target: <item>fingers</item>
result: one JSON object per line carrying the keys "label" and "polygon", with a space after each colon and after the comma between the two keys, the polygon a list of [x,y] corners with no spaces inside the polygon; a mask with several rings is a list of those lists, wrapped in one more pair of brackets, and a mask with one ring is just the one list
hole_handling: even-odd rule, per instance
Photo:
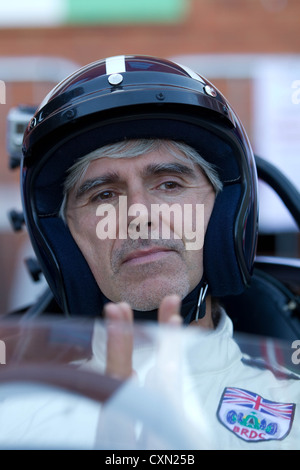
{"label": "fingers", "polygon": [[179,325],[183,322],[180,314],[181,300],[179,296],[175,295],[171,295],[164,298],[161,303],[158,313],[158,323],[165,323]]}
{"label": "fingers", "polygon": [[[107,345],[106,374],[123,379],[131,377],[134,373],[132,367],[133,339],[133,330],[131,327],[133,324],[133,312],[131,308],[127,303],[122,302],[118,304],[110,303],[105,306],[104,311],[104,317],[108,320],[107,329]],[[159,308],[158,315],[158,322],[171,325],[179,325],[183,322],[180,313],[181,299],[176,295],[172,295],[164,298]]]}
{"label": "fingers", "polygon": [[105,305],[104,310],[104,314],[106,319],[114,321],[124,321],[130,323],[133,321],[133,313],[131,307],[125,302],[121,302],[117,304],[113,303],[109,303]]}
{"label": "fingers", "polygon": [[107,327],[107,348],[106,371],[107,374],[122,379],[129,378],[132,374],[133,332],[131,326],[133,322],[133,313],[129,305],[125,303],[116,304],[110,303],[105,306],[104,311],[105,318],[108,320]]}

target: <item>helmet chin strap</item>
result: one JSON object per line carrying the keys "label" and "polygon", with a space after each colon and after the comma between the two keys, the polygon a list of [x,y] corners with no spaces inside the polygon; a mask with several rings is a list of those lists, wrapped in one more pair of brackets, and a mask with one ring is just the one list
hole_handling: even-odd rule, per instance
{"label": "helmet chin strap", "polygon": [[201,286],[198,299],[197,309],[195,317],[196,322],[198,322],[198,320],[204,317],[206,312],[206,303],[205,299],[207,292],[208,288],[208,284],[206,283],[205,282],[203,286]]}
{"label": "helmet chin strap", "polygon": [[181,315],[183,318],[183,324],[186,325],[190,324],[194,320],[197,322],[205,316],[206,312],[206,296],[208,289],[208,284],[202,280],[195,290],[187,297],[188,302],[183,301],[181,311]]}

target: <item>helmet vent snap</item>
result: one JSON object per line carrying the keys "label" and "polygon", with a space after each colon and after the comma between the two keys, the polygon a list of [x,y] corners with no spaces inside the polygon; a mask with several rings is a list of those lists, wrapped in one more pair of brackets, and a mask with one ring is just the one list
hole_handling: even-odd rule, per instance
{"label": "helmet vent snap", "polygon": [[108,77],[108,81],[112,86],[116,86],[121,84],[123,80],[123,76],[122,75],[118,73],[114,73]]}
{"label": "helmet vent snap", "polygon": [[216,90],[212,87],[208,85],[207,84],[204,88],[205,93],[210,96],[212,97],[216,97],[217,95],[217,94]]}

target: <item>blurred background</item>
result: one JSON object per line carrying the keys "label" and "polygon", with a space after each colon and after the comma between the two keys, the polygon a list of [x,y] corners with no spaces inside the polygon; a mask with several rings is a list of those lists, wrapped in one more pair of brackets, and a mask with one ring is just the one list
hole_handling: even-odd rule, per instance
{"label": "blurred background", "polygon": [[[31,107],[36,107],[55,84],[78,67],[101,58],[122,54],[145,54],[169,58],[192,68],[212,81],[229,100],[241,118],[256,153],[275,164],[300,188],[299,154],[300,142],[300,0],[113,0],[25,0],[0,1],[0,262],[0,314],[29,304],[41,291],[44,281],[33,282],[27,271],[24,259],[31,259],[33,256],[25,229],[14,233],[7,213],[12,210],[21,211],[19,188],[19,170],[15,166],[24,125],[30,119]],[[261,224],[258,250],[260,254],[299,258],[300,246],[299,235],[293,221],[270,190],[261,184]],[[21,105],[25,107],[22,113],[16,107]]]}

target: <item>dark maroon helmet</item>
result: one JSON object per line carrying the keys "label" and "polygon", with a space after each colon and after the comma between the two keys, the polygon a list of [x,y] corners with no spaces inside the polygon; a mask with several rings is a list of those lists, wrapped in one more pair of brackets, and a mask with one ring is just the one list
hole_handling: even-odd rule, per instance
{"label": "dark maroon helmet", "polygon": [[104,299],[84,258],[59,214],[63,196],[63,184],[67,171],[77,159],[104,145],[126,139],[145,138],[158,138],[176,140],[186,143],[192,147],[205,159],[214,165],[223,184],[223,190],[218,194],[206,234],[204,248],[204,277],[213,296],[221,297],[241,293],[249,283],[252,272],[257,239],[257,176],[252,150],[240,120],[220,92],[204,78],[185,67],[164,59],[144,56],[117,56],[95,62],[82,68],[65,79],[52,90],[37,110],[24,135],[22,171],[22,195],[26,222],[33,246],[45,276],[59,304],[65,313],[94,316],[101,314]]}

